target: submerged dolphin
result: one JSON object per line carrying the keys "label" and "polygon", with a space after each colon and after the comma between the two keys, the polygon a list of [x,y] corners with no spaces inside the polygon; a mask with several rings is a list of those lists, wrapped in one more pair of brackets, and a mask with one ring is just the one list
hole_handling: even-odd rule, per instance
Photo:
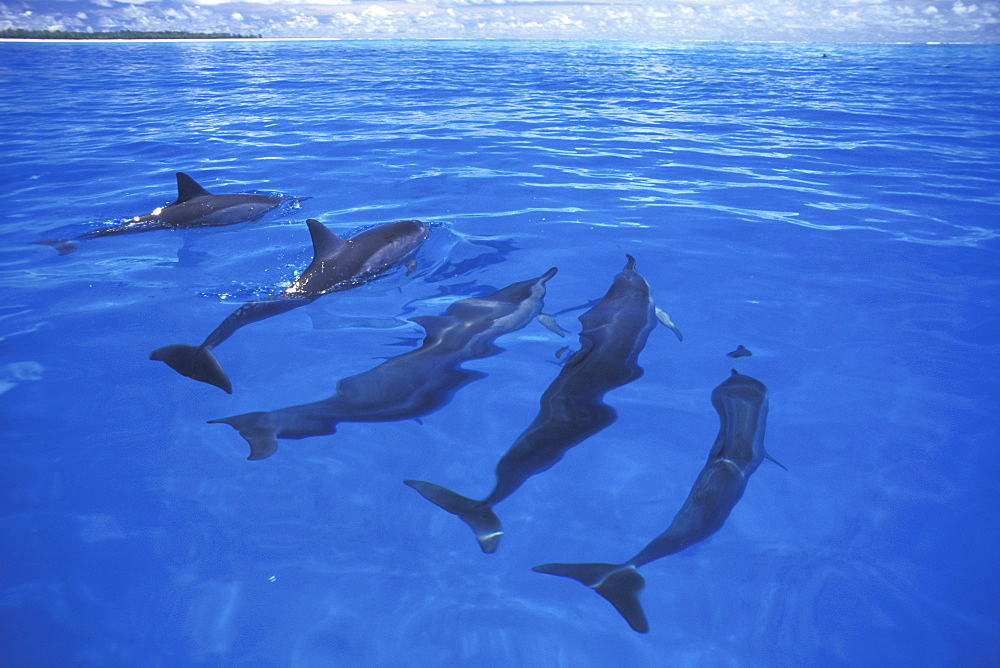
{"label": "submerged dolphin", "polygon": [[496,465],[497,482],[491,493],[482,500],[470,499],[433,483],[415,480],[404,481],[427,499],[466,522],[472,529],[482,550],[487,553],[495,552],[503,532],[499,520],[492,507],[512,494],[530,477],[555,465],[569,449],[613,423],[617,416],[615,410],[603,402],[604,393],[639,378],[644,372],[636,361],[658,319],[666,325],[670,317],[655,307],[648,284],[635,270],[635,260],[628,255],[627,265],[615,278],[608,292],[589,310],[579,317],[583,327],[580,337],[581,348],[569,357],[556,378],[543,394],[538,415]]}
{"label": "submerged dolphin", "polygon": [[155,349],[149,359],[162,361],[182,375],[211,384],[231,393],[231,383],[211,350],[243,326],[305,305],[326,293],[344,291],[369,281],[406,258],[427,239],[429,227],[421,221],[408,220],[382,224],[363,231],[346,240],[339,237],[318,221],[311,219],[307,221],[314,249],[314,258],[308,267],[280,294],[271,298],[246,302],[230,315],[199,345],[174,344]]}
{"label": "submerged dolphin", "polygon": [[186,173],[176,172],[178,195],[176,200],[168,205],[154,209],[151,213],[133,218],[125,222],[93,230],[68,240],[46,239],[32,243],[52,246],[58,250],[61,256],[76,250],[76,240],[135,233],[151,230],[222,226],[256,220],[285,202],[300,202],[311,198],[284,197],[256,194],[211,194]]}
{"label": "submerged dolphin", "polygon": [[499,336],[520,329],[535,317],[556,333],[563,334],[549,317],[541,312],[546,283],[558,270],[552,268],[538,278],[515,283],[484,297],[462,299],[451,304],[442,316],[419,316],[409,319],[425,328],[426,336],[420,348],[392,358],[365,372],[340,380],[333,397],[312,403],[265,412],[256,412],[208,421],[212,423],[226,423],[237,429],[250,445],[250,460],[264,459],[276,451],[278,438],[295,439],[334,433],[338,422],[372,422],[393,421],[420,417],[440,408],[461,387],[486,375],[481,372],[464,369],[460,365],[463,361],[491,356],[502,351],[492,342]]}
{"label": "submerged dolphin", "polygon": [[749,477],[765,458],[774,461],[765,451],[763,442],[768,404],[766,387],[758,380],[734,371],[731,376],[712,391],[711,400],[720,418],[720,429],[705,466],[699,474],[686,500],[668,528],[632,558],[621,564],[593,563],[552,563],[533,567],[534,571],[573,578],[594,589],[614,606],[634,630],[644,633],[648,631],[648,623],[637,596],[645,581],[636,569],[652,561],[680,551],[708,537],[719,529],[743,494]]}

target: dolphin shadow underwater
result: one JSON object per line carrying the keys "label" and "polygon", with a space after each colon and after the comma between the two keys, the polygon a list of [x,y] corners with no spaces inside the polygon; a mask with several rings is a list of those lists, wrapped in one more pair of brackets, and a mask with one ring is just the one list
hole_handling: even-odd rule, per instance
{"label": "dolphin shadow underwater", "polygon": [[232,384],[211,350],[216,347],[245,325],[278,315],[310,303],[324,294],[348,290],[370,281],[407,258],[427,239],[430,227],[421,221],[409,220],[386,223],[369,228],[347,239],[340,238],[316,219],[307,221],[314,251],[313,261],[281,294],[270,298],[246,302],[227,317],[200,345],[174,344],[155,349],[150,355],[151,360],[163,361],[180,374],[215,386],[232,394]]}
{"label": "dolphin shadow underwater", "polygon": [[683,338],[666,313],[656,307],[651,297],[649,285],[635,270],[635,259],[627,255],[627,264],[615,278],[607,293],[579,318],[583,328],[579,336],[581,348],[567,359],[559,374],[542,395],[538,415],[499,461],[495,468],[496,483],[490,494],[481,500],[470,499],[441,486],[426,481],[408,480],[404,482],[434,504],[459,517],[471,527],[483,552],[494,553],[504,530],[492,507],[510,496],[531,477],[550,468],[560,461],[568,450],[613,423],[617,417],[616,411],[602,401],[605,393],[639,378],[644,372],[636,361],[658,320]]}
{"label": "dolphin shadow underwater", "polygon": [[667,529],[626,562],[619,564],[597,563],[551,563],[533,567],[533,571],[572,578],[593,589],[612,604],[634,630],[643,633],[648,631],[647,619],[637,596],[645,581],[636,569],[650,562],[680,551],[707,538],[721,528],[733,508],[743,495],[749,477],[766,458],[774,461],[765,451],[763,442],[768,408],[767,389],[762,382],[733,370],[731,376],[713,390],[710,399],[720,418],[720,429],[705,466],[699,474],[686,500]]}
{"label": "dolphin shadow underwater", "polygon": [[487,375],[460,367],[464,361],[495,355],[502,351],[493,341],[500,336],[520,329],[536,318],[558,334],[563,335],[552,318],[541,312],[546,283],[558,271],[553,267],[537,278],[515,283],[482,297],[461,299],[451,304],[442,315],[410,317],[427,332],[420,348],[391,358],[370,370],[339,380],[335,395],[321,401],[264,412],[254,412],[208,421],[228,424],[239,431],[250,445],[250,460],[264,459],[277,451],[277,438],[296,439],[334,433],[339,422],[382,422],[417,418],[439,409],[463,386]]}
{"label": "dolphin shadow underwater", "polygon": [[70,239],[48,239],[31,243],[52,246],[63,256],[77,249],[76,241],[111,236],[166,229],[172,230],[205,227],[215,227],[255,221],[285,203],[296,204],[311,198],[254,194],[211,194],[188,175],[182,172],[176,172],[178,198],[170,204],[154,209],[151,213],[133,218],[125,222],[93,230]]}

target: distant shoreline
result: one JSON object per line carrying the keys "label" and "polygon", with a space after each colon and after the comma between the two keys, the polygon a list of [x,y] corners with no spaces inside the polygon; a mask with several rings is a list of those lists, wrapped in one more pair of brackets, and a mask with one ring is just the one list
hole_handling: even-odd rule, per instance
{"label": "distant shoreline", "polygon": [[17,41],[58,41],[62,42],[73,41],[161,41],[240,40],[262,39],[262,34],[249,35],[219,32],[207,33],[184,31],[147,31],[125,30],[89,32],[62,30],[35,30],[12,28],[0,30],[0,40]]}
{"label": "distant shoreline", "polygon": [[0,37],[0,43],[143,43],[166,42],[209,42],[276,41],[269,38],[253,38],[247,37],[235,38],[14,38]]}

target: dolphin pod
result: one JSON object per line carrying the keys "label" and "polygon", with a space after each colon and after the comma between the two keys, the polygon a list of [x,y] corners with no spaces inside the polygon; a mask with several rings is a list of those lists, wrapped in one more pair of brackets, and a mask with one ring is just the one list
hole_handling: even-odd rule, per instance
{"label": "dolphin pod", "polygon": [[307,268],[280,294],[271,298],[246,302],[232,313],[199,345],[173,344],[156,349],[150,355],[151,360],[163,361],[180,374],[215,386],[232,394],[232,383],[211,351],[243,326],[304,306],[324,294],[347,290],[369,281],[407,258],[426,240],[429,230],[428,225],[416,220],[398,221],[375,226],[346,239],[340,238],[318,221],[311,219],[307,221],[314,249],[314,258]]}
{"label": "dolphin pod", "polygon": [[[521,329],[534,318],[561,336],[565,335],[552,317],[542,312],[547,282],[558,273],[555,267],[534,278],[520,281],[486,295],[456,300],[441,314],[409,318],[426,332],[420,346],[359,374],[341,379],[333,396],[312,403],[209,420],[231,425],[250,444],[249,460],[262,460],[277,452],[278,440],[332,434],[340,422],[380,422],[419,418],[443,407],[462,387],[487,375],[461,366],[466,362],[499,354],[496,338]],[[518,490],[528,479],[555,466],[571,448],[615,422],[618,413],[603,401],[606,393],[644,375],[637,359],[657,321],[684,339],[669,315],[654,305],[647,281],[635,271],[636,260],[629,255],[604,297],[581,308],[580,349],[570,355],[540,399],[539,413],[496,464],[494,489],[483,499],[471,499],[436,484],[418,480],[403,481],[423,496],[471,526],[482,552],[495,553],[504,530],[493,508]],[[546,563],[531,570],[575,579],[607,599],[635,631],[646,633],[650,628],[638,596],[646,582],[636,569],[702,541],[720,529],[743,494],[749,478],[768,456],[763,443],[768,407],[767,387],[759,381],[736,371],[712,391],[711,401],[721,424],[705,465],[668,528],[623,563]],[[246,302],[221,322],[200,345],[173,344],[153,350],[149,359],[163,361],[180,374],[232,392],[232,383],[211,351],[243,326],[303,306],[328,293],[347,290],[367,282],[406,260],[428,239],[429,227],[419,220],[403,220],[375,226],[344,240],[316,220],[307,221],[314,251],[313,260],[288,288],[271,298]],[[34,242],[55,247],[61,255],[74,251],[78,240],[153,230],[227,225],[257,219],[284,203],[310,199],[249,194],[212,195],[183,172],[177,172],[178,199],[146,215],[67,239]],[[734,358],[753,355],[742,345],[727,355]]]}
{"label": "dolphin pod", "polygon": [[462,362],[494,355],[502,351],[493,343],[497,337],[520,329],[536,318],[561,335],[562,333],[550,318],[541,312],[546,282],[556,274],[556,268],[551,268],[539,277],[515,283],[483,297],[461,299],[452,303],[441,316],[419,316],[409,319],[425,329],[426,337],[419,348],[392,358],[368,371],[339,380],[335,395],[320,401],[271,411],[250,413],[208,421],[212,423],[226,423],[237,429],[250,445],[250,460],[264,459],[276,451],[278,438],[295,439],[334,433],[338,422],[374,422],[393,421],[420,417],[440,408],[461,387],[486,375],[480,372],[460,368]]}
{"label": "dolphin pod", "polygon": [[668,316],[656,307],[651,297],[649,285],[635,270],[635,259],[628,255],[627,265],[615,278],[607,293],[591,308],[579,317],[583,329],[580,335],[580,348],[567,359],[559,374],[541,396],[539,414],[499,461],[495,471],[497,481],[491,493],[481,500],[467,498],[441,486],[426,481],[406,480],[407,484],[433,503],[459,517],[471,527],[482,550],[489,554],[496,550],[503,531],[492,507],[514,493],[530,477],[547,470],[559,462],[568,450],[613,423],[617,416],[616,411],[602,401],[606,392],[638,379],[643,373],[637,359],[658,319],[680,335]]}
{"label": "dolphin pod", "polygon": [[706,464],[698,476],[686,500],[667,529],[626,562],[618,564],[598,563],[550,563],[534,567],[533,571],[572,578],[593,589],[612,604],[634,630],[643,633],[648,631],[648,622],[637,596],[645,581],[636,569],[650,562],[680,551],[707,538],[721,528],[733,508],[743,495],[748,479],[765,458],[770,460],[763,443],[768,407],[767,389],[762,382],[733,370],[731,376],[713,390],[710,399],[719,416],[720,428]]}
{"label": "dolphin pod", "polygon": [[256,220],[285,203],[295,203],[311,199],[307,197],[284,197],[256,194],[211,194],[188,175],[182,172],[176,172],[178,198],[170,204],[154,209],[151,213],[135,217],[125,222],[93,230],[70,239],[49,239],[37,241],[32,243],[53,246],[62,256],[72,252],[77,248],[75,241],[155,230],[222,226]]}

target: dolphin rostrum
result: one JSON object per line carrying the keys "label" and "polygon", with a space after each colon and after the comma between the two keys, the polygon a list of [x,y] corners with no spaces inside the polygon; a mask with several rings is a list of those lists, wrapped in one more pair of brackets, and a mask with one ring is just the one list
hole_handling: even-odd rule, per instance
{"label": "dolphin rostrum", "polygon": [[257,194],[211,194],[184,172],[176,172],[178,196],[175,201],[165,206],[156,208],[149,214],[134,217],[124,222],[90,231],[71,239],[47,239],[32,243],[52,246],[58,250],[61,256],[76,250],[76,240],[97,238],[107,236],[137,233],[151,230],[222,226],[256,220],[284,203],[295,203],[310,199],[309,197],[285,197]]}
{"label": "dolphin rostrum", "polygon": [[768,404],[767,389],[760,381],[732,370],[732,375],[712,391],[711,400],[720,418],[720,429],[709,455],[708,462],[699,474],[686,500],[668,528],[628,561],[620,564],[596,563],[551,563],[533,567],[534,571],[573,578],[592,588],[611,603],[634,630],[643,633],[648,632],[648,623],[637,596],[645,581],[636,569],[650,562],[680,551],[708,537],[719,529],[743,494],[748,479],[765,458],[774,461],[765,451],[763,442]]}
{"label": "dolphin rostrum", "polygon": [[496,465],[496,485],[483,500],[470,499],[441,486],[426,481],[406,480],[407,484],[433,503],[458,516],[471,527],[482,550],[489,554],[496,550],[504,530],[492,507],[512,494],[530,477],[554,466],[569,449],[613,423],[617,416],[615,410],[603,402],[604,394],[638,378],[644,373],[636,361],[657,321],[669,321],[669,317],[659,314],[650,295],[649,285],[635,270],[635,260],[629,255],[626,266],[615,278],[608,292],[591,308],[579,317],[583,327],[580,336],[580,349],[569,357],[556,378],[541,396],[539,414]]}
{"label": "dolphin rostrum", "polygon": [[483,297],[468,298],[453,302],[441,316],[419,316],[409,319],[426,329],[426,337],[419,348],[392,358],[365,372],[339,380],[335,395],[321,401],[265,412],[256,412],[208,421],[212,423],[226,423],[237,429],[250,445],[250,460],[264,459],[276,451],[278,438],[295,439],[334,433],[339,422],[381,422],[417,418],[440,408],[463,386],[487,374],[460,367],[464,361],[491,356],[502,351],[493,343],[497,337],[521,329],[534,318],[562,335],[550,316],[541,313],[546,281],[556,274],[556,268],[552,268],[539,277],[515,283]]}
{"label": "dolphin rostrum", "polygon": [[211,351],[244,325],[286,312],[309,303],[326,293],[344,291],[370,281],[406,258],[427,239],[429,228],[425,223],[415,220],[396,221],[375,226],[346,239],[340,238],[317,220],[309,219],[307,223],[314,248],[314,258],[305,270],[280,294],[270,298],[246,302],[231,314],[199,345],[174,344],[155,349],[149,359],[163,361],[182,375],[211,384],[231,393],[231,383]]}

